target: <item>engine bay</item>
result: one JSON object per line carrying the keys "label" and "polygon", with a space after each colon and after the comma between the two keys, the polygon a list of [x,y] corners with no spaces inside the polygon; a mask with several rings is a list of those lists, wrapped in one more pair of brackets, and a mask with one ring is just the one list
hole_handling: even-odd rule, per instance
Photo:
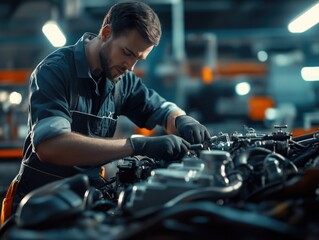
{"label": "engine bay", "polygon": [[22,200],[15,216],[1,228],[1,234],[7,239],[192,239],[196,238],[217,239],[319,239],[319,132],[293,137],[291,133],[286,131],[287,126],[283,126],[275,126],[272,133],[258,133],[254,129],[245,127],[245,132],[220,133],[203,144],[194,144],[188,154],[178,161],[168,162],[141,156],[126,158],[117,165],[118,170],[115,176],[105,181],[104,185],[99,188],[92,187],[87,176],[83,174],[51,183],[30,193]]}

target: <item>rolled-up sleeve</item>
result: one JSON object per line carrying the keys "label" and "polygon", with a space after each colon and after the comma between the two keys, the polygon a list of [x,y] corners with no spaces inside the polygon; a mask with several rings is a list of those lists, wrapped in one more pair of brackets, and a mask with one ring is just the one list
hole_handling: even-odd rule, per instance
{"label": "rolled-up sleeve", "polygon": [[45,63],[45,64],[38,66],[35,71],[31,74],[30,81],[30,107],[29,124],[31,127],[31,139],[34,150],[37,145],[43,141],[67,132],[71,132],[71,118],[69,110],[69,96],[68,85],[63,67],[54,63]]}
{"label": "rolled-up sleeve", "polygon": [[71,125],[69,121],[62,117],[56,116],[52,117],[50,117],[43,119],[36,124],[32,130],[31,141],[33,146],[36,146],[41,142],[50,138],[60,135],[64,133],[71,132]]}
{"label": "rolled-up sleeve", "polygon": [[155,90],[147,88],[143,83],[142,80],[131,73],[132,74],[127,74],[123,80],[123,86],[124,96],[126,96],[122,113],[132,120],[136,125],[140,127],[144,127],[148,129],[153,129],[157,125],[165,127],[167,119],[171,112],[175,111],[180,109],[175,103],[169,102],[158,94]]}
{"label": "rolled-up sleeve", "polygon": [[166,101],[164,102],[163,102],[159,108],[155,109],[155,110],[149,117],[145,124],[145,127],[149,129],[150,129],[154,128],[156,124],[160,125],[164,127],[166,126],[167,119],[170,114],[171,113],[178,110],[181,110],[177,105],[171,102]]}

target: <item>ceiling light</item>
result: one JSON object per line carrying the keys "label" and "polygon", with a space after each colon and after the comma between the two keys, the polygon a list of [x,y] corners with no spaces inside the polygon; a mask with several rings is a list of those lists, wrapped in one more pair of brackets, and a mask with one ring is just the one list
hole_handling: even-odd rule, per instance
{"label": "ceiling light", "polygon": [[8,97],[8,93],[5,91],[0,91],[0,102],[4,102],[7,101]]}
{"label": "ceiling light", "polygon": [[264,62],[267,61],[268,57],[268,55],[266,51],[260,51],[257,53],[257,57],[260,62]]}
{"label": "ceiling light", "polygon": [[54,47],[61,47],[65,45],[66,43],[66,39],[63,33],[55,21],[47,21],[42,28],[42,31],[47,38]]}
{"label": "ceiling light", "polygon": [[298,17],[294,20],[288,25],[288,30],[293,33],[301,33],[307,30],[312,27],[319,22],[319,3],[318,3],[312,7]]}
{"label": "ceiling light", "polygon": [[247,82],[240,82],[242,83],[238,83],[235,87],[235,92],[236,90],[237,95],[242,95],[240,96],[246,95],[250,92],[251,88],[250,84]]}
{"label": "ceiling light", "polygon": [[304,80],[307,81],[319,81],[319,67],[303,67],[301,71],[301,75]]}
{"label": "ceiling light", "polygon": [[21,103],[22,99],[22,95],[20,93],[13,91],[15,92],[12,92],[9,96],[9,102],[12,104],[17,105]]}

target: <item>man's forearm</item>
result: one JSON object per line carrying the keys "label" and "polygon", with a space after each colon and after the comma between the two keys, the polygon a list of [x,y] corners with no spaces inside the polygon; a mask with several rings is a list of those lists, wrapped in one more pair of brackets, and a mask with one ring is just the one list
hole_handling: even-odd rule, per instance
{"label": "man's forearm", "polygon": [[183,110],[180,109],[172,112],[171,112],[167,119],[166,128],[166,132],[169,134],[173,134],[178,135],[178,133],[176,129],[175,122],[176,117],[183,115],[187,115],[186,114]]}
{"label": "man's forearm", "polygon": [[62,165],[102,165],[115,160],[132,155],[133,154],[133,150],[129,140],[127,139],[98,138],[93,138],[74,133],[67,133],[42,142],[36,148],[36,152],[40,160]]}

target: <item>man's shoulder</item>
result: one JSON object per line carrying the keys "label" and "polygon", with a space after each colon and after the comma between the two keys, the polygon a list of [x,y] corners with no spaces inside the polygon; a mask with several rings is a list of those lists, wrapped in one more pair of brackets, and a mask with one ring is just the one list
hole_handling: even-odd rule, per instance
{"label": "man's shoulder", "polygon": [[67,46],[69,47],[65,47],[58,49],[47,56],[37,65],[36,70],[38,71],[42,69],[44,67],[48,67],[53,70],[54,68],[59,69],[63,71],[68,71],[68,70],[74,61],[74,54],[73,50],[71,46]]}
{"label": "man's shoulder", "polygon": [[46,63],[50,63],[61,64],[61,65],[65,64],[65,62],[73,61],[74,52],[72,46],[68,46],[66,47],[60,48],[48,55],[42,62]]}

